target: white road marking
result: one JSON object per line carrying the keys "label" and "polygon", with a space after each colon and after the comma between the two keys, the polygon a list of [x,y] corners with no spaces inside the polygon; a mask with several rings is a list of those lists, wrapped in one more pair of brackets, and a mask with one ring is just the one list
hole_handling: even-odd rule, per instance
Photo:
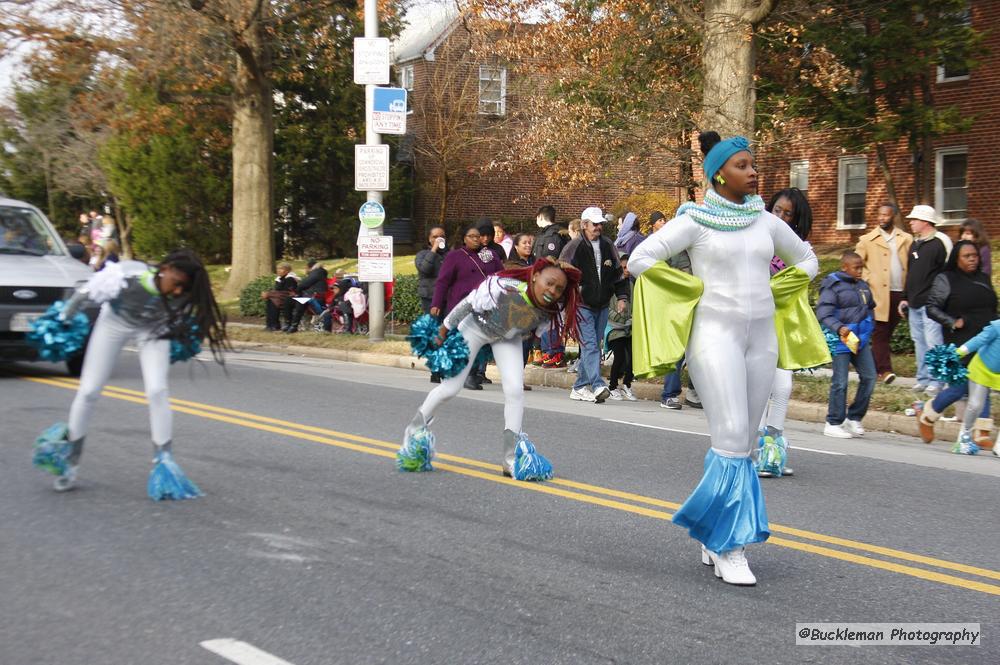
{"label": "white road marking", "polygon": [[[710,435],[706,433],[697,432],[686,430],[671,428],[615,419],[602,419],[603,421],[630,425],[647,428],[708,437]],[[788,447],[796,450],[812,452],[837,456],[846,456],[845,453],[823,450],[814,449],[805,447],[795,446]]]}
{"label": "white road marking", "polygon": [[684,430],[652,425],[628,421],[613,419],[605,419],[603,421],[636,426],[646,428],[661,430],[707,437],[711,435],[705,433]]}
{"label": "white road marking", "polygon": [[807,451],[816,453],[832,455],[837,456],[845,456],[848,454],[844,453],[824,450],[813,449],[804,447],[796,446],[789,446],[789,448],[797,450]]}
{"label": "white road marking", "polygon": [[291,663],[259,649],[247,643],[230,638],[207,640],[200,642],[200,646],[238,665],[292,665]]}

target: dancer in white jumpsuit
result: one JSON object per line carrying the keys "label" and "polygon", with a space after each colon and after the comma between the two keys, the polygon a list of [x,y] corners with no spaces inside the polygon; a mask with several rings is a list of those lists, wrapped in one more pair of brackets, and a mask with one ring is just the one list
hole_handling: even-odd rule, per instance
{"label": "dancer in white jumpsuit", "polygon": [[[87,347],[79,387],[70,409],[68,425],[63,428],[65,458],[59,465],[63,470],[54,481],[56,491],[70,490],[76,486],[79,464],[94,405],[110,377],[118,357],[126,344],[137,345],[149,414],[155,464],[164,461],[175,466],[171,454],[172,420],[167,383],[171,354],[171,340],[182,335],[209,340],[213,354],[220,363],[225,342],[224,317],[215,303],[207,273],[197,256],[186,249],[169,254],[157,267],[133,260],[108,265],[70,298],[59,317],[69,321],[87,300],[102,304]],[[191,498],[186,496],[154,495],[151,488],[151,498]]]}
{"label": "dancer in white jumpsuit", "polygon": [[629,271],[637,277],[654,265],[686,250],[690,257],[693,275],[703,281],[704,290],[696,309],[686,355],[689,371],[701,397],[712,438],[702,481],[672,519],[702,543],[702,562],[715,566],[715,574],[728,583],[746,585],[757,583],[744,556],[745,545],[766,540],[769,535],[765,505],[751,455],[757,443],[757,428],[771,390],[778,356],[769,268],[773,255],[814,277],[819,267],[813,251],[784,222],[764,210],[764,203],[756,194],[757,174],[747,140],[740,136],[721,141],[715,131],[700,135],[705,160],[704,171],[710,185],[703,204],[682,206],[675,218],[637,247],[628,261]]}
{"label": "dancer in white jumpsuit", "polygon": [[[515,450],[522,436],[524,370],[522,340],[536,330],[553,328],[554,336],[563,339],[566,335],[575,333],[579,292],[580,272],[571,265],[550,259],[538,259],[532,266],[505,271],[489,277],[452,309],[440,329],[438,343],[452,330],[458,328],[469,346],[469,358],[473,359],[484,345],[490,344],[501,379],[504,396],[504,421],[502,471],[505,476],[514,476]],[[416,435],[425,434],[438,408],[459,393],[473,365],[470,361],[461,372],[443,381],[429,393],[404,434],[404,450]]]}

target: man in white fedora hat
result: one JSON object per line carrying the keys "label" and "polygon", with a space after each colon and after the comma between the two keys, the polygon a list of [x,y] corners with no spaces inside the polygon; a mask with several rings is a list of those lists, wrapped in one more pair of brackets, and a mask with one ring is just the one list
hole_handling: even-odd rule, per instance
{"label": "man in white fedora hat", "polygon": [[934,207],[927,205],[915,205],[907,216],[914,238],[909,255],[907,273],[899,309],[900,315],[908,317],[911,338],[914,342],[917,365],[915,392],[926,392],[930,395],[936,394],[941,388],[940,384],[932,379],[925,363],[925,354],[930,348],[943,343],[942,327],[927,315],[926,306],[934,278],[943,270],[950,250],[951,240],[944,234],[936,231],[938,217]]}

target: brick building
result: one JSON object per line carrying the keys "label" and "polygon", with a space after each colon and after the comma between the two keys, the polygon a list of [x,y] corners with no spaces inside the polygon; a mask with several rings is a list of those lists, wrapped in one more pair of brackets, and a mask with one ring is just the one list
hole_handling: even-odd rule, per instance
{"label": "brick building", "polygon": [[[428,90],[443,87],[458,89],[460,80],[472,82],[459,134],[484,136],[505,131],[505,122],[517,107],[524,89],[503,64],[476,58],[474,36],[453,8],[443,8],[415,28],[408,28],[394,46],[394,64],[398,82],[409,90],[414,103],[399,159],[412,162],[415,186],[412,214],[418,233],[441,217],[442,199],[448,200],[444,216],[451,231],[459,222],[487,217],[517,224],[531,222],[539,205],[554,204],[562,221],[578,216],[587,205],[609,208],[626,196],[625,184],[686,199],[678,163],[624,160],[605,170],[593,186],[546,193],[542,169],[502,172],[480,171],[492,158],[490,140],[470,141],[468,146],[452,152],[448,169],[442,161],[421,153],[420,146],[429,142],[427,114],[441,113],[441,108],[461,106],[455,94],[428,97]],[[971,131],[934,140],[934,206],[952,227],[969,217],[982,220],[993,237],[1000,236],[1000,193],[989,174],[1000,145],[1000,31],[991,28],[1000,24],[1000,0],[971,0],[969,16],[973,27],[984,34],[986,53],[972,72],[937,70],[934,93],[937,106],[957,105],[963,113],[977,114]],[[799,123],[784,135],[779,152],[762,150],[758,156],[762,196],[791,185],[805,189],[814,209],[813,243],[849,244],[873,225],[878,206],[885,200],[885,186],[873,149],[848,154],[825,135]],[[910,153],[905,141],[886,148],[899,202],[904,214],[915,202]],[[438,183],[443,169],[449,171],[449,194],[445,197]],[[460,74],[441,77],[448,68],[458,68]],[[436,127],[456,126],[436,121]]]}
{"label": "brick building", "polygon": [[[983,33],[987,52],[972,72],[936,70],[934,94],[936,106],[957,106],[963,114],[977,114],[971,131],[942,137],[934,141],[933,167],[934,201],[928,201],[947,221],[941,228],[955,227],[968,217],[983,221],[992,238],[1000,237],[1000,190],[995,187],[991,173],[1000,145],[1000,33],[995,28],[1000,22],[1000,0],[972,0],[969,5],[972,28]],[[822,133],[805,130],[801,128],[778,155],[760,155],[759,162],[762,193],[793,185],[806,190],[814,212],[813,243],[849,243],[873,226],[878,207],[885,199],[886,190],[874,150],[848,154]],[[898,201],[905,214],[915,202],[910,153],[905,141],[886,147]]]}

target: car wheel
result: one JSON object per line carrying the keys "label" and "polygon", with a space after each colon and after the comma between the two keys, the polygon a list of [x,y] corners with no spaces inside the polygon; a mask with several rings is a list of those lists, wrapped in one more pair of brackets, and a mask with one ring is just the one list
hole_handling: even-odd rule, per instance
{"label": "car wheel", "polygon": [[84,358],[84,354],[80,354],[67,360],[66,364],[69,375],[73,377],[78,377],[81,375]]}

